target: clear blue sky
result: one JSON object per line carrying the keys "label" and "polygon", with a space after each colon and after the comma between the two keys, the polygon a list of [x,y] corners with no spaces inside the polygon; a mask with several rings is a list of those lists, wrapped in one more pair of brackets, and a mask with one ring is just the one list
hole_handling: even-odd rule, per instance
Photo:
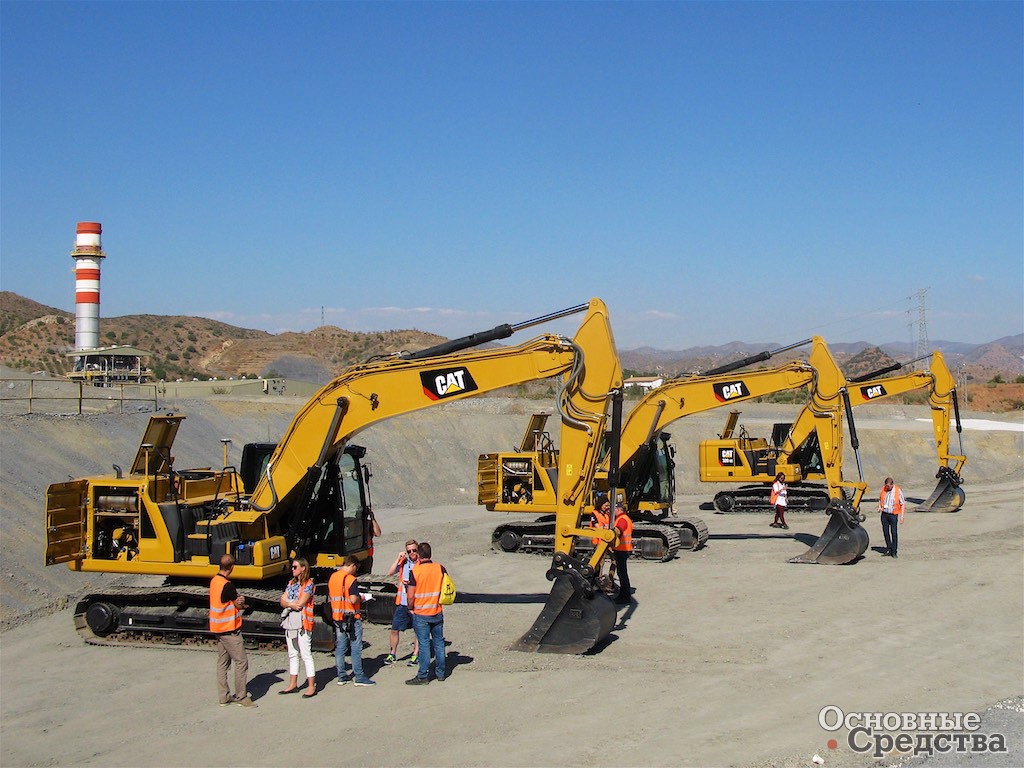
{"label": "clear blue sky", "polygon": [[[831,341],[908,341],[916,337],[916,290],[925,288],[929,339],[980,343],[1024,331],[1024,215],[1022,2],[482,3],[3,2],[0,6],[2,89],[0,93],[0,288],[73,312],[72,248],[77,220],[103,223],[102,317],[142,313],[199,315],[273,332],[312,329],[324,322],[353,330],[416,328],[456,336],[548,313],[599,296],[608,302],[619,347],[679,348],[733,341],[789,343],[816,333]],[[575,319],[527,333],[573,330]]]}

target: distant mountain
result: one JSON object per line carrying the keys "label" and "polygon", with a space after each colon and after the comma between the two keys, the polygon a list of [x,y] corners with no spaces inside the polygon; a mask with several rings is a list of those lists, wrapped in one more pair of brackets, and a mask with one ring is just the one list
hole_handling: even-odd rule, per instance
{"label": "distant mountain", "polygon": [[[680,351],[665,350],[648,347],[620,351],[620,359],[624,368],[639,375],[678,375],[703,371],[762,352],[780,349],[785,345],[774,342],[757,344],[735,341],[724,345],[691,347]],[[1004,378],[1024,375],[1024,333],[983,344],[970,344],[959,342],[937,341],[931,343],[930,350],[939,350],[952,371],[962,365],[980,369],[976,376],[1001,374]],[[908,342],[893,342],[877,345],[864,341],[848,343],[829,343],[829,348],[846,374],[851,376],[868,371],[848,370],[851,361],[866,354],[866,359],[885,359],[890,362],[907,362],[914,358],[914,347]],[[774,355],[770,362],[757,364],[762,367],[774,365],[806,356],[807,346]],[[861,367],[859,361],[851,367]]]}
{"label": "distant mountain", "polygon": [[[137,315],[100,319],[100,344],[105,345],[131,345],[153,353],[148,362],[159,378],[227,377],[245,375],[276,375],[319,383],[339,373],[346,367],[373,357],[405,350],[419,350],[446,340],[441,336],[414,330],[361,333],[326,325],[306,333],[271,334],[258,330],[240,328],[208,319],[185,316]],[[0,292],[0,363],[25,372],[45,371],[58,376],[68,372],[67,352],[74,348],[74,314],[44,305],[10,292]],[[647,347],[619,351],[623,367],[630,374],[672,376],[700,372],[768,350],[780,349],[784,344],[733,342],[724,345],[692,347],[678,352]],[[977,345],[942,341],[932,342],[932,348],[941,350],[950,369],[968,368],[969,380],[987,381],[998,374],[1010,382],[1024,373],[1024,333]],[[892,362],[906,362],[913,357],[912,346],[907,342],[878,344],[863,342],[829,344],[833,355],[848,376],[869,372]],[[755,367],[771,367],[807,355],[807,346],[776,355]]]}

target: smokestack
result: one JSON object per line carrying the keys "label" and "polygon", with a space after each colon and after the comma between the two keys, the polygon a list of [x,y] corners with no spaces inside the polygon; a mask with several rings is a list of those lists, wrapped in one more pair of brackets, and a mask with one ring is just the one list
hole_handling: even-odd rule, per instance
{"label": "smokestack", "polygon": [[100,263],[105,256],[101,246],[101,224],[97,222],[78,222],[75,247],[71,254],[75,261],[76,323],[75,348],[79,350],[97,349],[99,345]]}

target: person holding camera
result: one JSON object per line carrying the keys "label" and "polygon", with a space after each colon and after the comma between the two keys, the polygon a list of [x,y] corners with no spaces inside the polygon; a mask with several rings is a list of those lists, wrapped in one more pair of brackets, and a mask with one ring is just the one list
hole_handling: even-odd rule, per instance
{"label": "person holding camera", "polygon": [[[399,578],[398,589],[395,601],[395,607],[389,637],[389,652],[384,661],[386,665],[393,665],[397,660],[400,632],[413,628],[412,616],[410,612],[408,602],[407,587],[412,569],[418,561],[418,542],[414,539],[410,539],[405,544],[404,551],[397,556],[387,573],[388,577],[396,574]],[[418,666],[419,643],[414,633],[414,644],[413,653],[406,666]]]}
{"label": "person holding camera", "polygon": [[[344,685],[353,680],[356,687],[374,686],[376,683],[364,674],[361,656],[363,637],[363,623],[361,613],[362,601],[356,577],[360,562],[354,555],[348,555],[342,565],[333,573],[328,582],[328,594],[336,636],[335,654],[337,674],[337,685]],[[350,654],[353,676],[345,673],[345,656]]]}
{"label": "person holding camera", "polygon": [[315,588],[308,561],[304,558],[297,558],[292,561],[292,577],[280,598],[280,604],[283,609],[282,616],[282,627],[285,631],[288,654],[290,681],[289,687],[279,692],[279,694],[290,694],[298,691],[298,674],[300,657],[305,668],[307,684],[303,698],[311,698],[316,695],[315,674],[315,666],[311,648],[314,619],[314,596]]}

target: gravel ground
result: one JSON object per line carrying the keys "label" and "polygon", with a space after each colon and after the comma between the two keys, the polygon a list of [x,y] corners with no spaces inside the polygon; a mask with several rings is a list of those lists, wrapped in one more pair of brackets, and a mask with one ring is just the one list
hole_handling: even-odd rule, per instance
{"label": "gravel ground", "polygon": [[[1011,751],[1004,755],[934,755],[925,765],[1023,765],[1024,623],[1024,439],[1020,415],[964,414],[1011,427],[964,431],[966,506],[957,515],[910,515],[899,562],[880,557],[873,548],[854,566],[788,565],[825,526],[819,515],[793,515],[785,536],[757,515],[716,515],[704,509],[717,487],[697,484],[696,443],[720,431],[725,411],[682,420],[671,429],[678,452],[679,513],[704,517],[712,533],[707,547],[664,564],[638,563],[630,570],[638,595],[605,644],[584,656],[523,655],[506,649],[531,623],[547,594],[544,557],[507,555],[488,550],[489,532],[502,518],[475,505],[475,455],[515,445],[536,402],[481,398],[393,420],[358,435],[373,463],[375,504],[385,531],[378,544],[383,560],[409,536],[430,540],[460,587],[460,600],[445,612],[452,680],[422,689],[437,722],[395,723],[396,713],[412,703],[402,681],[410,670],[380,667],[387,630],[370,625],[364,657],[379,686],[371,690],[334,687],[331,656],[317,656],[322,695],[303,705],[273,694],[282,684],[284,653],[253,655],[250,672],[258,710],[214,706],[212,653],[158,649],[112,649],[84,645],[73,630],[67,603],[111,578],[43,567],[43,498],[47,484],[130,464],[149,414],[0,417],[0,532],[3,536],[0,765],[275,765],[295,760],[295,744],[274,734],[296,721],[318,736],[303,763],[314,765],[575,765],[810,766],[814,755],[839,768],[906,763],[907,756],[887,755],[883,761],[826,746],[830,736],[816,722],[821,707],[835,704],[848,712],[979,712],[985,732],[1008,734]],[[299,404],[278,397],[241,401],[213,398],[172,404],[187,416],[174,449],[178,468],[221,464],[221,437],[232,438],[232,463],[246,441],[278,439]],[[911,498],[924,498],[932,488],[935,460],[927,409],[878,406],[857,411],[863,473],[874,489],[885,474],[897,476]],[[793,407],[748,405],[741,420],[753,434],[767,434],[773,421],[792,416]],[[866,527],[876,545],[879,524],[869,517]],[[412,738],[394,739],[404,726]]]}

